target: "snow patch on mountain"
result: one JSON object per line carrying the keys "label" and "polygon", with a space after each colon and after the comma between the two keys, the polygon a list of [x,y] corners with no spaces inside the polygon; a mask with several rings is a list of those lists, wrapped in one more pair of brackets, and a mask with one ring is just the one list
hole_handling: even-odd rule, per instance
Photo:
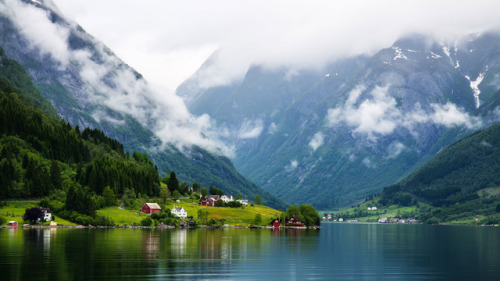
{"label": "snow patch on mountain", "polygon": [[403,53],[401,49],[402,48],[396,47],[392,47],[395,52],[395,57],[392,59],[395,61],[398,59],[408,60],[408,59]]}
{"label": "snow patch on mountain", "polygon": [[[471,90],[472,89],[475,102],[476,108],[479,108],[480,106],[480,101],[479,96],[481,92],[479,88],[479,86],[483,80],[484,78],[485,72],[481,72],[475,80],[471,80],[471,78],[467,75],[465,75],[465,78],[469,81],[470,85]],[[486,70],[487,72],[487,67]]]}

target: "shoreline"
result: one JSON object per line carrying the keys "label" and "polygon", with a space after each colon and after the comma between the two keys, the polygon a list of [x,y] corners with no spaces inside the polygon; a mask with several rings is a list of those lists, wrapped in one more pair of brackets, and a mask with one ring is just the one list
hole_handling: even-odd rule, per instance
{"label": "shoreline", "polygon": [[0,227],[0,228],[11,229],[15,229],[19,228],[24,229],[199,229],[262,229],[279,229],[277,230],[286,229],[312,229],[316,230],[320,229],[320,226],[302,227],[291,226],[279,227],[279,228],[267,226],[207,226],[187,227],[183,228],[176,226],[160,225],[162,226],[84,226],[80,225],[74,226],[59,225],[55,226],[45,225],[28,225],[12,226],[4,225]]}

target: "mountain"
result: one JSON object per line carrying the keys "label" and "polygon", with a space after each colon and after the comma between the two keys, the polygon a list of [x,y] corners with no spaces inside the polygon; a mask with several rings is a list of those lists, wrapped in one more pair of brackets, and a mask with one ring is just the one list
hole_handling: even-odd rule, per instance
{"label": "mountain", "polygon": [[160,179],[155,166],[148,156],[134,152],[132,157],[125,151],[122,144],[106,136],[100,131],[88,128],[81,132],[58,117],[48,116],[53,110],[50,105],[33,86],[28,75],[18,63],[6,57],[0,47],[0,118],[0,179],[0,199],[13,198],[26,198],[47,196],[55,190],[76,188],[81,190],[80,186],[86,186],[100,196],[106,186],[110,186],[115,194],[122,194],[126,188],[134,188],[136,192],[152,196],[160,194]]}
{"label": "mountain", "polygon": [[500,166],[498,159],[500,155],[500,125],[494,125],[459,141],[437,154],[435,158],[403,180],[392,186],[385,188],[381,194],[373,200],[372,205],[378,201],[379,205],[387,206],[396,204],[403,206],[415,205],[419,202],[429,204],[432,208],[419,208],[418,213],[419,220],[430,223],[445,222],[456,220],[462,221],[477,220],[477,216],[485,216],[481,223],[488,224],[498,224],[500,219]]}
{"label": "mountain", "polygon": [[328,65],[320,71],[299,71],[285,68],[273,69],[255,65],[250,68],[243,79],[224,86],[204,87],[203,75],[217,57],[211,57],[197,73],[178,88],[177,94],[185,99],[190,110],[197,115],[208,114],[228,132],[226,140],[236,146],[235,166],[243,174],[267,190],[292,203],[308,202],[321,209],[342,207],[363,199],[402,179],[423,165],[444,148],[481,128],[498,122],[500,116],[498,107],[500,55],[497,50],[500,44],[500,37],[496,32],[464,37],[454,42],[439,42],[423,35],[412,35],[402,38],[389,47],[381,50],[370,56],[364,55],[341,59]]}
{"label": "mountain", "polygon": [[175,95],[165,96],[153,90],[141,75],[122,61],[109,49],[86,32],[77,24],[65,18],[50,1],[37,1],[21,0],[0,2],[0,44],[4,49],[7,56],[16,61],[25,68],[34,85],[56,110],[58,115],[75,127],[84,128],[89,127],[104,131],[108,136],[121,142],[127,151],[137,151],[149,154],[158,167],[160,175],[173,170],[181,181],[197,182],[206,187],[213,185],[231,194],[241,193],[251,199],[258,193],[262,198],[264,203],[277,208],[284,208],[286,203],[260,188],[239,174],[229,159],[221,154],[224,147],[206,137],[200,129],[203,121],[192,117]]}
{"label": "mountain", "polygon": [[381,203],[386,205],[390,203],[408,205],[413,198],[436,207],[446,206],[478,199],[481,190],[496,189],[500,186],[500,164],[497,160],[500,155],[500,125],[494,125],[459,141],[437,154],[435,158],[400,182],[384,189],[381,195]]}

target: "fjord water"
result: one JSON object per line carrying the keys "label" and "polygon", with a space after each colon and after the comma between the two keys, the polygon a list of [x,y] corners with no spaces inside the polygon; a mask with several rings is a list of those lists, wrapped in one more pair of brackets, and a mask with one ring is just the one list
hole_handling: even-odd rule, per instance
{"label": "fjord water", "polygon": [[447,226],[358,224],[322,224],[322,230],[221,229],[171,230],[149,229],[0,229],[0,280],[500,280],[500,228]]}

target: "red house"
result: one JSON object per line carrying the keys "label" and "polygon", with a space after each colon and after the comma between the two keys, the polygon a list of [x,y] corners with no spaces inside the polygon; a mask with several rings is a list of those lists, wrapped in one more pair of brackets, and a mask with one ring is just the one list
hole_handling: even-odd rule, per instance
{"label": "red house", "polygon": [[161,207],[156,203],[147,203],[141,208],[141,212],[148,214],[151,214],[162,211],[161,210]]}
{"label": "red house", "polygon": [[200,199],[199,202],[200,205],[203,206],[208,206],[208,199]]}
{"label": "red house", "polygon": [[270,227],[271,226],[274,228],[279,228],[281,224],[280,223],[279,219],[275,219],[270,223]]}
{"label": "red house", "polygon": [[9,221],[8,223],[8,227],[9,226],[17,227],[18,226],[18,222],[16,221]]}
{"label": "red house", "polygon": [[289,220],[287,224],[287,225],[292,226],[304,226],[304,225],[300,220],[300,219],[294,216],[292,216]]}
{"label": "red house", "polygon": [[209,195],[207,198],[208,202],[207,206],[211,206],[213,207],[218,201],[219,199],[220,201],[220,196],[218,195]]}

